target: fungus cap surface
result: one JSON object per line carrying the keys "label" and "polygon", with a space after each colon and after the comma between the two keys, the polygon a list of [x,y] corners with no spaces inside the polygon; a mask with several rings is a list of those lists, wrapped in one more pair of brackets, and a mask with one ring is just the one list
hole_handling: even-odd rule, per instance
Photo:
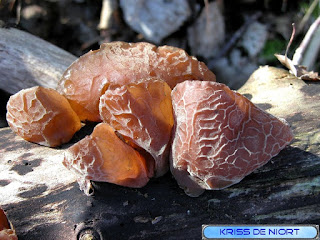
{"label": "fungus cap surface", "polygon": [[153,169],[149,170],[144,157],[131,147],[118,138],[112,127],[105,123],[99,123],[94,129],[91,135],[87,136],[69,148],[66,153],[63,163],[66,167],[74,172],[79,176],[78,181],[81,190],[83,190],[88,196],[91,188],[91,180],[96,181],[113,183],[118,185],[137,188],[145,186],[152,175]]}
{"label": "fungus cap surface", "polygon": [[151,155],[153,159],[155,167],[155,176],[161,176],[165,174],[169,168],[168,159],[169,155],[171,132],[173,124],[173,118],[171,98],[171,90],[166,82],[156,79],[150,79],[138,83],[134,83],[118,87],[109,88],[101,98],[99,107],[101,119],[109,124],[129,142],[140,147]]}
{"label": "fungus cap surface", "polygon": [[55,147],[67,142],[73,137],[74,133],[78,131],[81,127],[81,123],[79,118],[73,110],[65,97],[61,95],[55,90],[38,86],[19,91],[19,92],[11,96],[7,104],[7,113],[6,117],[9,125],[16,134],[28,141],[37,143],[46,146]]}
{"label": "fungus cap surface", "polygon": [[57,90],[68,99],[73,109],[77,113],[81,120],[97,121],[101,121],[99,113],[99,98],[103,94],[110,84],[115,84],[122,85],[136,82],[153,77],[164,80],[172,88],[178,83],[188,79],[193,79],[215,81],[215,75],[207,68],[205,64],[190,56],[183,50],[175,47],[165,46],[157,47],[152,44],[143,42],[136,43],[114,42],[102,44],[99,50],[89,52],[78,59],[65,71],[58,85]]}
{"label": "fungus cap surface", "polygon": [[291,142],[293,136],[288,123],[284,120],[271,115],[257,107],[243,96],[231,90],[223,84],[212,82],[186,81],[177,85],[172,92],[172,98],[175,121],[175,126],[173,132],[173,140],[171,156],[171,170],[179,184],[190,196],[198,196],[206,189],[221,189],[237,183],[253,171],[266,163],[282,149]]}

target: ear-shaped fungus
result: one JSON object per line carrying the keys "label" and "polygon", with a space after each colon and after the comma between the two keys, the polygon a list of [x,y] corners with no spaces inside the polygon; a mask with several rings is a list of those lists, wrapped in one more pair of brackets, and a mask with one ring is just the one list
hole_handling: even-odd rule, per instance
{"label": "ear-shaped fungus", "polygon": [[140,81],[140,79],[146,79],[150,77],[154,77],[164,80],[172,88],[178,83],[188,79],[215,81],[215,75],[206,67],[204,63],[200,62],[195,58],[190,56],[183,50],[178,48],[167,46],[157,47],[149,43],[142,42],[138,43],[114,42],[102,44],[99,50],[89,52],[78,59],[65,71],[58,86],[58,91],[68,99],[73,109],[77,113],[81,120],[97,121],[101,121],[99,114],[99,98],[103,94],[110,84],[114,84],[123,85]]}
{"label": "ear-shaped fungus", "polygon": [[38,144],[53,147],[58,146],[69,141],[72,137],[81,127],[81,123],[79,118],[73,110],[65,97],[61,95],[55,90],[38,86],[22,90],[10,97],[10,98],[7,104],[7,113],[6,117],[9,125],[15,133],[28,141],[38,143]]}
{"label": "ear-shaped fungus", "polygon": [[133,83],[119,87],[115,86],[111,86],[100,99],[100,103],[99,107],[102,120],[108,123],[131,144],[136,145],[148,152],[154,159],[148,159],[155,162],[155,176],[157,177],[165,174],[169,168],[168,158],[170,146],[169,144],[173,122],[173,118],[171,98],[171,89],[166,82],[155,79],[148,79],[138,83]]}
{"label": "ear-shaped fungus", "polygon": [[288,124],[282,119],[277,118],[260,109],[243,96],[230,90],[227,86],[214,82],[186,81],[177,85],[172,92],[172,98],[175,121],[171,158],[171,171],[181,187],[189,196],[198,196],[206,189],[221,189],[237,183],[254,170],[266,163],[282,149],[291,142],[293,136]]}
{"label": "ear-shaped fungus", "polygon": [[107,182],[129,187],[133,187],[137,188],[145,186],[154,173],[152,167],[148,166],[143,156],[138,152],[118,138],[118,137],[112,128],[107,123],[99,123],[94,129],[91,135],[84,138],[69,148],[66,153],[63,163],[67,168],[73,171],[79,176],[78,181],[81,190],[83,190],[88,196],[90,193],[91,185],[90,180],[96,181]]}

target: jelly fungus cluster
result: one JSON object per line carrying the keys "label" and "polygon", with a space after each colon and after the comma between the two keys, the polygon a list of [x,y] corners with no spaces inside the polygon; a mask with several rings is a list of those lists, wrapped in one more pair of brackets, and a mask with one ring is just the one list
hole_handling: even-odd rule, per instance
{"label": "jelly fungus cluster", "polygon": [[287,122],[269,114],[260,109],[243,96],[231,90],[227,86],[215,82],[215,76],[204,64],[181,49],[168,46],[157,47],[148,43],[135,43],[113,42],[101,45],[99,50],[89,52],[78,59],[65,71],[56,90],[36,87],[20,91],[9,99],[7,106],[7,119],[10,126],[18,135],[29,141],[52,147],[68,142],[81,127],[81,122],[93,121],[98,123],[91,134],[73,145],[66,151],[63,164],[77,174],[80,187],[87,194],[92,193],[91,181],[107,182],[129,187],[144,187],[150,178],[164,175],[170,168],[179,185],[189,196],[198,196],[206,189],[222,189],[238,182],[253,171],[266,163],[292,141],[293,136]]}

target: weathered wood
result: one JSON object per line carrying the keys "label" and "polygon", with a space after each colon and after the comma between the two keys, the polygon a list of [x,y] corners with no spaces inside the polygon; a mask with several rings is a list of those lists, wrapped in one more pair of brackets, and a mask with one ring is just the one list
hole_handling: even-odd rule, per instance
{"label": "weathered wood", "polygon": [[12,94],[17,92],[22,89],[38,85],[46,87],[55,88],[62,74],[66,69],[76,58],[76,57],[50,43],[30,34],[14,28],[0,28],[0,88]]}
{"label": "weathered wood", "polygon": [[[208,191],[196,199],[185,195],[170,174],[158,179],[153,179],[146,187],[139,189],[131,189],[106,183],[94,183],[96,191],[95,197],[87,197],[79,189],[71,173],[64,169],[61,163],[64,146],[60,149],[51,149],[27,142],[16,136],[7,128],[0,130],[0,204],[6,211],[16,229],[19,239],[74,239],[85,232],[93,233],[99,239],[134,239],[200,239],[201,231],[201,224],[278,224],[301,223],[320,224],[320,151],[319,147],[320,135],[319,117],[320,109],[320,85],[315,83],[306,83],[295,78],[286,71],[268,67],[263,67],[256,71],[245,86],[239,90],[261,107],[278,116],[287,118],[292,126],[295,136],[293,143],[264,166],[248,176],[238,184],[220,191]],[[73,142],[77,141],[92,130],[92,126],[86,126],[74,137]]]}
{"label": "weathered wood", "polygon": [[[242,95],[243,94],[258,106],[276,116],[284,118],[290,123],[296,138],[290,146],[295,147],[308,151],[313,151],[313,153],[319,155],[320,151],[317,146],[320,144],[320,124],[319,120],[320,110],[320,83],[316,82],[306,82],[298,79],[287,71],[286,70],[265,66],[254,72],[248,81],[239,91]],[[320,164],[319,162],[315,161],[315,164]]]}

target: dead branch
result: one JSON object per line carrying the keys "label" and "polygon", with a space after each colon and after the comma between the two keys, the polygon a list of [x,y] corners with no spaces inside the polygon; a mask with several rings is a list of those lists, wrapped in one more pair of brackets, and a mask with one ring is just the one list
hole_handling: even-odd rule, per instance
{"label": "dead branch", "polygon": [[0,28],[0,88],[12,94],[17,92],[22,89],[38,85],[47,87],[56,88],[57,83],[65,69],[77,58],[75,56],[57,47],[52,44],[30,34],[13,28],[8,29]]}

